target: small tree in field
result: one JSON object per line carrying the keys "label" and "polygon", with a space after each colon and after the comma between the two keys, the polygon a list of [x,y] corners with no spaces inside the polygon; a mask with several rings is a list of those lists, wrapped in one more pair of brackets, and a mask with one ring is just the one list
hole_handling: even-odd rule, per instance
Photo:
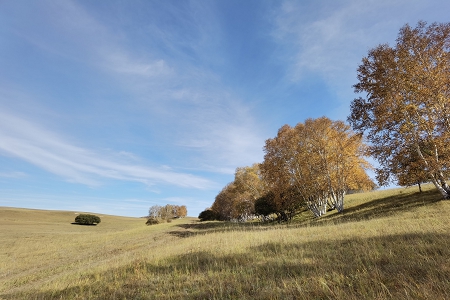
{"label": "small tree in field", "polygon": [[146,222],[146,225],[155,225],[160,223],[160,222],[157,218],[149,217]]}
{"label": "small tree in field", "polygon": [[75,219],[75,223],[82,225],[96,225],[100,223],[101,221],[100,217],[90,214],[79,214]]}

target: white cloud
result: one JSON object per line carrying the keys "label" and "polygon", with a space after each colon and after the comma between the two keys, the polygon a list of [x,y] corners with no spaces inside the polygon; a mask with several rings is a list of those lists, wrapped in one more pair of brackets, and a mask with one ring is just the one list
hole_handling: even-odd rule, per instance
{"label": "white cloud", "polygon": [[173,71],[167,64],[164,60],[161,59],[153,61],[143,61],[141,62],[133,60],[129,55],[123,53],[107,51],[104,57],[104,68],[109,69],[115,72],[126,75],[135,75],[145,77],[167,76],[171,74]]}
{"label": "white cloud", "polygon": [[357,0],[331,1],[305,1],[285,0],[275,15],[275,29],[272,35],[287,48],[288,58],[294,62],[290,75],[291,80],[299,80],[309,71],[315,71],[332,83],[332,81],[341,81],[344,74],[351,74],[354,80],[354,74],[348,70],[356,70],[357,66],[368,50],[382,43],[393,43],[401,26],[407,23],[414,25],[420,20],[425,20],[431,22],[439,21],[449,5],[447,1],[437,0],[432,1],[378,0],[361,1]]}
{"label": "white cloud", "polygon": [[[235,95],[221,83],[220,75],[208,67],[222,60],[220,53],[220,24],[214,16],[213,10],[207,5],[194,2],[187,11],[181,11],[177,5],[167,5],[164,9],[173,10],[169,14],[179,25],[173,32],[170,25],[166,27],[150,18],[147,24],[139,29],[146,38],[144,41],[131,44],[124,32],[115,32],[112,24],[98,19],[83,6],[71,1],[57,2],[49,1],[37,6],[46,7],[42,15],[36,16],[46,29],[33,31],[23,30],[22,34],[27,40],[52,54],[56,53],[65,59],[78,62],[83,66],[96,70],[103,80],[119,92],[127,95],[127,99],[119,100],[133,108],[138,116],[132,121],[143,125],[155,135],[162,134],[152,143],[166,144],[165,148],[181,150],[177,155],[183,163],[183,167],[203,169],[229,173],[237,167],[253,163],[262,157],[263,132],[260,125],[255,122],[250,109]],[[77,181],[93,181],[75,171],[70,177]],[[52,172],[65,174],[69,172],[62,169],[55,163],[52,167]],[[96,103],[96,99],[79,99],[88,103],[85,107],[95,104],[97,109],[100,102]],[[33,151],[32,146],[16,145],[16,149],[21,148],[23,152]],[[55,161],[59,159],[38,151],[43,159]],[[109,105],[104,109],[110,111],[114,109],[106,100],[100,105]],[[73,165],[70,170],[79,170],[87,167]],[[110,171],[101,176],[119,176]],[[101,172],[95,169],[85,171],[90,173]],[[171,53],[166,53],[160,49],[167,49]],[[117,116],[122,116],[122,112],[115,112]],[[87,112],[79,109],[78,114]],[[65,166],[69,162],[60,162]],[[85,73],[87,77],[93,74]]]}
{"label": "white cloud", "polygon": [[0,152],[18,157],[70,181],[85,184],[91,186],[99,185],[102,179],[112,179],[141,182],[150,185],[157,183],[161,183],[190,188],[207,189],[212,187],[213,183],[206,179],[197,176],[160,169],[131,164],[109,159],[110,154],[98,153],[81,147],[75,146],[55,134],[28,121],[6,113],[2,110],[0,114],[0,138],[2,142],[0,146]]}
{"label": "white cloud", "polygon": [[274,29],[272,33],[273,38],[280,46],[279,58],[285,63],[285,74],[286,80],[294,84],[302,81],[308,76],[319,77],[324,81],[329,89],[336,97],[333,110],[328,110],[326,114],[331,117],[344,118],[348,113],[349,102],[355,97],[352,86],[356,83],[356,70],[363,57],[367,55],[368,50],[384,43],[394,44],[400,28],[407,23],[413,26],[420,20],[432,22],[448,19],[445,13],[450,7],[448,1],[438,0],[429,1],[383,0],[305,1],[285,0],[280,7],[274,14]]}
{"label": "white cloud", "polygon": [[246,105],[225,95],[217,95],[211,94],[209,98],[207,94],[203,99],[197,99],[198,105],[192,109],[185,109],[183,112],[184,120],[177,121],[183,126],[190,129],[189,134],[183,136],[178,136],[177,145],[200,154],[197,167],[220,173],[233,174],[236,167],[248,165],[261,161],[263,156],[262,148],[266,138],[263,133],[262,126],[251,113]]}
{"label": "white cloud", "polygon": [[[307,6],[295,1],[288,0],[284,2],[276,18],[276,29],[274,33],[275,38],[288,47],[289,58],[295,62],[290,70],[290,78],[295,81],[302,79],[306,72],[311,71],[317,72],[330,81],[342,79],[342,74],[352,74],[347,70],[356,69],[356,64],[370,47],[385,41],[380,41],[381,37],[389,34],[386,29],[392,25],[393,20],[389,18],[391,12],[406,4],[405,1],[396,2],[390,1],[347,1],[335,3],[331,2],[316,2]],[[307,14],[312,14],[314,18],[309,18]],[[396,32],[392,32],[391,36],[395,36]]]}

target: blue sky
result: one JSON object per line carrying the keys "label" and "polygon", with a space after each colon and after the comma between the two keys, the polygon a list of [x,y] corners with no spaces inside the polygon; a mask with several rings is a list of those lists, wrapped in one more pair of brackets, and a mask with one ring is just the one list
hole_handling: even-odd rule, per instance
{"label": "blue sky", "polygon": [[420,20],[430,22],[449,22],[450,1],[379,0],[317,1],[212,0],[184,1],[177,0],[153,1],[36,1],[21,0],[17,1],[0,1],[0,206],[81,211],[137,217],[147,215],[150,205],[187,205],[189,215],[194,216],[212,204],[216,195],[233,177],[235,168],[263,161],[264,140],[274,137],[281,126],[323,116],[344,121],[349,113],[349,104],[355,97],[352,87],[356,82],[356,68],[369,49],[381,43],[393,43],[401,26],[408,22],[413,26]]}

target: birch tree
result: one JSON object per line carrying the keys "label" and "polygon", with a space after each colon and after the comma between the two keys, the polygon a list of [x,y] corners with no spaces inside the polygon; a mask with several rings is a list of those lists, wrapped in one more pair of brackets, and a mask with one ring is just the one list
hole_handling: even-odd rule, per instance
{"label": "birch tree", "polygon": [[211,209],[223,220],[236,219],[245,220],[254,214],[255,211],[254,206],[256,200],[264,194],[265,190],[265,186],[260,173],[259,163],[256,163],[251,166],[243,167],[239,167],[236,169],[234,181],[225,186],[222,190],[216,197]]}
{"label": "birch tree", "polygon": [[187,207],[184,205],[180,205],[182,206],[177,206],[176,215],[177,217],[182,218],[183,218],[187,216]]}
{"label": "birch tree", "polygon": [[[356,134],[351,131],[350,127],[341,121],[332,121],[325,117],[317,119],[309,119],[302,123],[298,123],[294,128],[287,125],[281,127],[276,138],[266,140],[264,161],[261,167],[261,171],[271,190],[274,191],[275,201],[279,206],[292,206],[295,201],[301,201],[314,215],[318,217],[326,213],[327,209],[336,209],[341,213],[344,208],[344,196],[348,190],[357,188],[362,189],[373,187],[373,183],[364,170],[370,165],[363,159],[364,147],[361,135]],[[296,197],[281,197],[290,193]]]}
{"label": "birch tree", "polygon": [[235,187],[233,183],[229,183],[222,189],[216,197],[210,209],[215,212],[220,220],[229,220],[233,218],[235,214]]}
{"label": "birch tree", "polygon": [[148,217],[153,219],[160,218],[160,212],[162,208],[162,206],[158,205],[154,205],[149,208],[149,212]]}
{"label": "birch tree", "polygon": [[242,193],[248,193],[252,199],[253,202],[264,194],[266,187],[261,175],[260,168],[260,163],[256,163],[251,166],[241,167],[237,167],[235,174],[234,183],[241,194]]}
{"label": "birch tree", "polygon": [[270,197],[271,205],[274,209],[274,211],[279,217],[286,218],[285,216],[292,214],[292,208],[299,207],[303,202],[303,197],[286,197],[294,185],[297,190],[301,190],[301,185],[298,180],[299,167],[297,163],[301,162],[300,153],[297,153],[296,148],[298,137],[295,133],[294,129],[287,124],[280,128],[276,137],[272,139],[267,139],[264,149],[265,152],[264,161],[261,165],[261,173],[265,182],[268,186],[269,193],[263,199],[268,200]]}
{"label": "birch tree", "polygon": [[355,93],[365,93],[365,97],[356,98],[351,105],[351,114],[348,119],[355,131],[365,133],[370,145],[368,149],[370,154],[380,163],[380,167],[376,170],[378,182],[382,185],[399,178],[399,174],[408,174],[405,169],[400,167],[403,157],[417,157],[414,161],[414,169],[419,170],[432,182],[444,198],[450,198],[450,189],[446,182],[449,176],[450,156],[450,68],[450,23],[434,24],[428,25],[424,22],[419,22],[415,28],[406,25],[400,29],[396,44],[392,47],[386,44],[380,45],[369,51],[368,56],[363,58],[357,72],[358,83],[354,85]]}

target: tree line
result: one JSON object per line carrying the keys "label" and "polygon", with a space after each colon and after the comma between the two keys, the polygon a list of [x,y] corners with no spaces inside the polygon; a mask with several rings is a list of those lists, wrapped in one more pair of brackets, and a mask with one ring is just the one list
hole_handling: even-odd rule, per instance
{"label": "tree line", "polygon": [[344,195],[351,190],[362,190],[373,189],[375,185],[365,171],[369,166],[368,162],[362,157],[366,147],[362,140],[362,135],[354,133],[343,121],[334,121],[323,117],[316,119],[309,119],[293,127],[286,125],[280,128],[276,137],[266,141],[264,148],[265,155],[262,163],[256,163],[248,167],[237,168],[234,181],[224,187],[216,197],[210,212],[206,214],[210,218],[222,220],[238,219],[243,220],[257,216],[264,218],[274,215],[280,220],[290,220],[300,208],[309,209],[315,216],[319,217],[331,209],[337,209],[340,213],[344,208]]}
{"label": "tree line", "polygon": [[432,182],[444,199],[450,198],[450,188],[448,184],[450,161],[450,50],[450,23],[434,23],[428,26],[421,20],[414,29],[407,24],[400,29],[395,46],[383,44],[370,50],[357,70],[358,83],[353,86],[355,91],[365,95],[352,101],[347,125],[344,121],[333,121],[327,118],[309,119],[293,127],[286,125],[280,128],[276,137],[266,141],[264,148],[264,162],[236,169],[234,180],[223,188],[215,198],[213,205],[198,216],[202,220],[245,220],[256,217],[263,218],[274,216],[279,220],[288,220],[303,209],[307,209],[318,218],[334,208],[339,212],[344,211],[344,197],[347,192],[374,189],[376,185],[365,172],[371,167],[364,157],[371,156],[380,164],[375,170],[377,183],[382,186],[394,183],[403,186]]}

